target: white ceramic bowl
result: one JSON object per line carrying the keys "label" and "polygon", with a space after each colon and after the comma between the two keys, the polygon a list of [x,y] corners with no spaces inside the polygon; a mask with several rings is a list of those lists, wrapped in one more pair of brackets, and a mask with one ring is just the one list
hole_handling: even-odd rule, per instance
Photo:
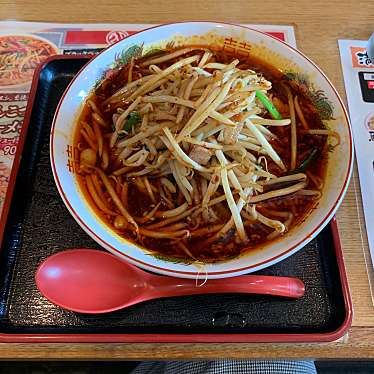
{"label": "white ceramic bowl", "polygon": [[[313,62],[300,52],[281,41],[256,30],[229,24],[205,22],[190,22],[164,25],[152,28],[128,37],[107,49],[87,64],[72,81],[59,103],[51,132],[51,143],[50,148],[52,168],[57,186],[63,200],[71,213],[84,230],[95,240],[109,251],[142,268],[159,273],[178,277],[193,278],[220,278],[234,276],[255,271],[276,263],[295,253],[317,235],[333,216],[344,196],[350,179],[353,160],[352,136],[348,116],[341,99],[332,84],[324,74]],[[72,146],[73,130],[84,100],[96,84],[113,65],[119,56],[127,56],[157,47],[162,47],[171,41],[178,45],[183,44],[218,45],[224,48],[238,48],[240,53],[250,53],[272,64],[304,85],[313,99],[317,101],[326,125],[340,134],[341,144],[329,153],[326,180],[322,197],[317,207],[304,221],[279,240],[265,245],[260,250],[254,251],[233,260],[206,265],[202,269],[193,264],[175,263],[150,255],[147,251],[127,241],[116,234],[96,216],[83,197],[76,180],[73,168],[75,155]]]}

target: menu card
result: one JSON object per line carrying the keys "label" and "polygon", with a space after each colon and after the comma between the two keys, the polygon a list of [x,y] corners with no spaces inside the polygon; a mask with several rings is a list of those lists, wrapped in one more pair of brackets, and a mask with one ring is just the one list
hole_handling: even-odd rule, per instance
{"label": "menu card", "polygon": [[[49,56],[57,54],[97,54],[104,48],[121,40],[132,34],[154,25],[144,24],[70,24],[38,23],[7,21],[0,21],[0,215],[6,194],[10,174],[14,156],[17,149],[18,139],[22,126],[32,79],[35,68]],[[296,45],[294,30],[292,26],[276,25],[246,25],[252,28],[265,32],[294,46]]]}
{"label": "menu card", "polygon": [[359,175],[366,228],[372,262],[374,263],[374,201],[373,197],[374,191],[374,61],[371,61],[366,52],[367,41],[347,40],[339,40],[339,45],[345,85],[353,133]]}

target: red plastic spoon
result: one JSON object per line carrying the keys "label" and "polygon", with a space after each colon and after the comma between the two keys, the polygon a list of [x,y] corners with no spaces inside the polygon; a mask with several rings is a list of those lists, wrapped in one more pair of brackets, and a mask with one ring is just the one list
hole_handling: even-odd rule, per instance
{"label": "red plastic spoon", "polygon": [[53,303],[65,309],[83,313],[106,313],[130,306],[147,300],[175,296],[198,294],[221,293],[246,293],[274,295],[295,298],[301,297],[304,293],[304,285],[302,281],[296,278],[252,275],[213,280],[208,280],[202,287],[196,287],[196,280],[153,275],[123,261],[110,253],[88,249],[73,249],[60,252],[47,258],[39,267],[35,277],[37,286],[42,294]]}

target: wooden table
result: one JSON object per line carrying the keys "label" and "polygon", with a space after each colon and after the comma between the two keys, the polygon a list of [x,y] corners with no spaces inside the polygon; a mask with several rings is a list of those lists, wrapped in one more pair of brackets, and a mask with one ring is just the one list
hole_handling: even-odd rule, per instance
{"label": "wooden table", "polygon": [[[218,20],[239,23],[289,24],[294,25],[298,47],[318,64],[327,74],[343,97],[345,97],[337,40],[341,38],[367,40],[374,29],[374,1],[330,0],[299,0],[289,1],[267,0],[225,0],[185,1],[177,0],[137,1],[115,0],[100,1],[84,0],[77,1],[41,0],[0,0],[0,19],[11,19],[33,21],[68,22],[157,23],[190,20]],[[353,323],[348,335],[341,342],[320,344],[114,344],[0,344],[0,359],[85,359],[90,360],[103,359],[107,360],[118,359],[203,359],[226,358],[246,359],[263,358],[341,358],[345,359],[374,358],[374,309],[372,301],[365,258],[369,258],[365,231],[359,230],[364,221],[360,199],[358,176],[355,169],[352,181],[344,201],[337,214],[340,233],[354,306],[354,316]]]}

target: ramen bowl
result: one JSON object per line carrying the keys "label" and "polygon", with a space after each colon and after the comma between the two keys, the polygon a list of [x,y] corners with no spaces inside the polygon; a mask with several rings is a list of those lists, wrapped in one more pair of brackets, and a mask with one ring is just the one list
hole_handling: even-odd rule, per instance
{"label": "ramen bowl", "polygon": [[[352,169],[353,155],[351,130],[346,110],[336,90],[322,71],[308,58],[300,52],[283,42],[264,33],[245,27],[222,23],[202,22],[188,22],[158,26],[138,33],[127,38],[108,48],[88,63],[75,77],[65,92],[58,106],[51,131],[50,148],[51,163],[56,184],[60,194],[69,211],[85,232],[104,248],[125,260],[144,269],[165,275],[188,278],[221,278],[235,276],[256,271],[274,264],[286,258],[302,248],[320,232],[333,216],[341,203],[348,186]],[[78,152],[73,143],[73,137],[77,120],[82,110],[84,101],[101,80],[108,76],[118,63],[124,63],[133,57],[145,54],[154,49],[159,49],[171,44],[175,46],[186,45],[214,46],[243,56],[250,55],[261,59],[280,70],[289,78],[297,81],[315,105],[326,127],[338,133],[340,137],[340,144],[328,153],[326,176],[321,198],[316,208],[300,223],[283,236],[274,241],[262,245],[258,249],[246,252],[236,258],[218,262],[205,264],[181,261],[157,255],[121,237],[104,222],[89,205],[77,182],[76,165]]]}

